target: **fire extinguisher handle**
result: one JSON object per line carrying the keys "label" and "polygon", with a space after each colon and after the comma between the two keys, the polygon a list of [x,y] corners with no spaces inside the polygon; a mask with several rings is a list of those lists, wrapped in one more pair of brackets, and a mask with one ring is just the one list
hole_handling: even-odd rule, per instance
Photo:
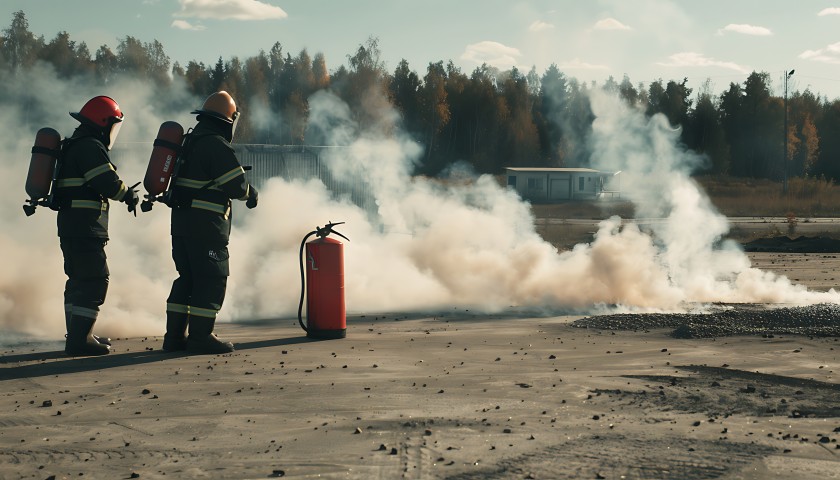
{"label": "fire extinguisher handle", "polygon": [[314,233],[320,238],[324,238],[331,234],[335,234],[343,238],[349,242],[349,238],[334,230],[333,227],[337,225],[343,224],[346,222],[338,222],[334,223],[329,221],[323,228],[317,226]]}
{"label": "fire extinguisher handle", "polygon": [[348,238],[342,234],[336,231],[331,229],[330,232],[342,238],[343,238],[349,242],[350,241],[349,238]]}

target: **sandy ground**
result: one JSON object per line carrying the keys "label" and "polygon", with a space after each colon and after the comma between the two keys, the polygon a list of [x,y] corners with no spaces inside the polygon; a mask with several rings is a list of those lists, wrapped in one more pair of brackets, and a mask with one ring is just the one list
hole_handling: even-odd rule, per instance
{"label": "sandy ground", "polygon": [[[354,315],[348,318],[347,339],[311,341],[291,318],[218,325],[219,335],[236,343],[236,353],[218,356],[190,356],[161,353],[161,337],[117,339],[114,353],[100,358],[66,358],[59,342],[3,352],[0,362],[0,478],[385,478],[517,479],[597,478],[752,479],[781,478],[813,479],[840,478],[840,338],[787,335],[730,337],[711,339],[674,339],[667,330],[623,331],[587,329],[574,326],[575,315],[542,316],[519,310],[491,316],[454,311],[438,315]],[[817,289],[833,288],[840,263],[836,255],[750,253],[757,266],[783,273]]]}

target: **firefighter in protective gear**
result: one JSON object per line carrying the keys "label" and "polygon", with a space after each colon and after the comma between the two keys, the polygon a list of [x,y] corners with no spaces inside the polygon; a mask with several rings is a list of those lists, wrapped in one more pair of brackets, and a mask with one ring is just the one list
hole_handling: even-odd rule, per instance
{"label": "firefighter in protective gear", "polygon": [[115,141],[124,117],[117,103],[108,96],[97,96],[88,101],[79,112],[70,112],[71,116],[80,122],[71,137],[64,141],[61,164],[56,176],[54,208],[58,209],[57,226],[67,279],[64,294],[67,333],[65,350],[68,355],[102,355],[110,352],[110,340],[91,333],[106,295],[109,281],[109,272],[104,248],[108,240],[109,199],[126,203],[129,211],[134,211],[139,200],[137,192],[122,182],[108,154]]}
{"label": "firefighter in protective gear", "polygon": [[239,112],[232,97],[225,90],[210,94],[200,109],[190,112],[197,115],[197,124],[185,141],[182,150],[179,171],[172,190],[171,207],[172,256],[179,276],[174,281],[167,302],[167,323],[162,350],[206,354],[230,353],[234,350],[233,344],[218,339],[213,332],[217,315],[224,300],[229,269],[228,241],[231,228],[231,199],[245,200],[248,208],[257,207],[258,191],[246,181],[244,172],[231,145]]}

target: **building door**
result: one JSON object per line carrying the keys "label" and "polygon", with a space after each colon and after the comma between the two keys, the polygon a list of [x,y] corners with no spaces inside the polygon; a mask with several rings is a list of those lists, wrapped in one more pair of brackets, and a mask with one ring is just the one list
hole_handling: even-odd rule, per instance
{"label": "building door", "polygon": [[550,182],[549,198],[555,200],[567,200],[571,198],[570,185],[570,177],[561,177],[559,178],[552,178]]}

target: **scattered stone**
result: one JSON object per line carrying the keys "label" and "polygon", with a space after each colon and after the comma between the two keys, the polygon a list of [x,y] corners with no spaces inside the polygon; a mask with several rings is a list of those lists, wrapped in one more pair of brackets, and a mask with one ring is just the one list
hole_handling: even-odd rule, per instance
{"label": "scattered stone", "polygon": [[42,407],[52,407],[53,404],[51,400],[46,400],[42,402]]}
{"label": "scattered stone", "polygon": [[354,429],[354,434],[360,434],[362,433],[362,429],[360,427],[356,427],[355,431]]}

